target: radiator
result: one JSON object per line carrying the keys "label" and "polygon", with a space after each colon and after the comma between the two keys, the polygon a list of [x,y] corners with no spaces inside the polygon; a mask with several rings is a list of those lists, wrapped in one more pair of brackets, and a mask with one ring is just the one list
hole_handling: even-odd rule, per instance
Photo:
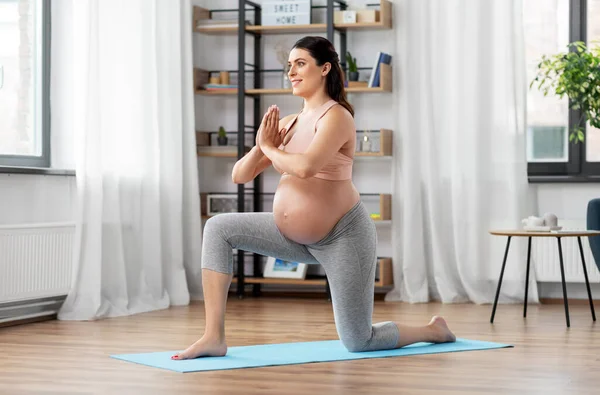
{"label": "radiator", "polygon": [[[532,267],[534,268],[537,280],[541,282],[561,282],[561,277],[558,247],[558,243],[555,237],[534,237],[532,240]],[[561,240],[565,273],[565,281],[574,283],[585,283],[585,279],[577,239],[576,237],[564,237]],[[600,283],[600,275],[590,249],[587,236],[581,238],[588,275],[590,282]],[[586,226],[585,221],[565,220],[560,220],[559,223],[563,228],[563,230],[585,230]]]}
{"label": "radiator", "polygon": [[73,246],[75,225],[71,223],[49,223],[47,224],[35,224],[0,226],[0,304],[45,298],[66,295],[70,289],[73,267]]}

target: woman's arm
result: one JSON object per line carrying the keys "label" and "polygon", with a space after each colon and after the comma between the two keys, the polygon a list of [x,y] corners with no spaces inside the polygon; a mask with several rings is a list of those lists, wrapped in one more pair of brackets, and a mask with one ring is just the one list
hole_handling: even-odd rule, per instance
{"label": "woman's arm", "polygon": [[[268,138],[259,140],[261,149],[265,156],[269,158],[274,167],[279,167],[282,171],[300,178],[308,178],[313,176],[319,172],[336,152],[340,150],[342,146],[354,136],[354,120],[347,110],[339,106],[335,106],[325,114],[325,116],[319,121],[319,125],[312,142],[304,153],[298,154],[291,154],[280,150],[271,143]],[[273,121],[266,123],[263,135],[269,135],[273,133]]]}
{"label": "woman's arm", "polygon": [[272,163],[262,152],[258,146],[254,146],[247,154],[236,162],[232,171],[232,181],[237,184],[244,184],[252,180]]}
{"label": "woman's arm", "polygon": [[[271,160],[263,153],[259,145],[255,145],[246,155],[235,163],[232,173],[232,181],[237,184],[244,184],[251,181],[268,167],[272,164]],[[289,121],[295,116],[293,115],[288,115],[279,121],[279,130],[286,126]],[[266,113],[265,116],[257,134],[260,134],[267,115]],[[277,171],[281,173],[280,169],[274,166]]]}

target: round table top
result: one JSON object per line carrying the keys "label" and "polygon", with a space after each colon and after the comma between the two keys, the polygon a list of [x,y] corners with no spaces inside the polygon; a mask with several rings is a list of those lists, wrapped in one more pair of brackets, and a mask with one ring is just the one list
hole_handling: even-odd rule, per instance
{"label": "round table top", "polygon": [[514,230],[490,230],[489,233],[493,235],[507,236],[526,237],[579,237],[600,236],[600,231],[596,231],[592,230],[588,231],[584,230],[570,230],[548,231],[536,231]]}

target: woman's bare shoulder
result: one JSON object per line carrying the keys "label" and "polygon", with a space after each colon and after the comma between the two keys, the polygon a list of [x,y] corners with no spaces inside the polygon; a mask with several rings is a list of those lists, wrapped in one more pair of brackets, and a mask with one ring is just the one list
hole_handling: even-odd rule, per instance
{"label": "woman's bare shoulder", "polygon": [[341,130],[349,130],[354,131],[355,126],[353,117],[348,110],[341,105],[338,104],[331,107],[323,116],[320,121],[321,125],[323,124],[327,124],[342,125]]}

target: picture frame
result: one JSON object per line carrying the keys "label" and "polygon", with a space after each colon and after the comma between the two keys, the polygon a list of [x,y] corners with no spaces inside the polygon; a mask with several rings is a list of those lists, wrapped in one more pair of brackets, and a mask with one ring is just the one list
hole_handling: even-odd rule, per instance
{"label": "picture frame", "polygon": [[[206,196],[207,210],[207,215],[212,216],[217,215],[223,213],[230,213],[237,212],[237,194],[209,194]],[[245,197],[245,211],[252,211],[253,198],[250,194]]]}
{"label": "picture frame", "polygon": [[312,11],[312,0],[264,0],[262,3],[261,25],[266,26],[299,25],[313,24]]}
{"label": "picture frame", "polygon": [[264,269],[263,276],[266,278],[278,278],[301,279],[305,279],[308,265],[305,263],[285,261],[279,258],[272,257],[268,257],[266,265]]}

